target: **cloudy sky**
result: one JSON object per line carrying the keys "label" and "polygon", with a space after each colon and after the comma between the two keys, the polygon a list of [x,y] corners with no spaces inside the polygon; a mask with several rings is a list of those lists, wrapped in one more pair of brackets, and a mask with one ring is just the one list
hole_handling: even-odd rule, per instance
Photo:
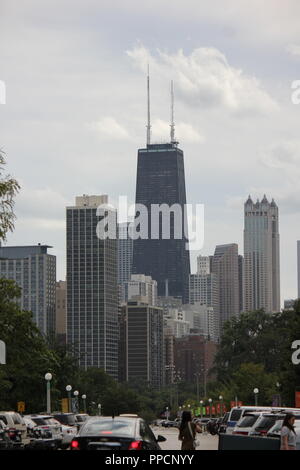
{"label": "cloudy sky", "polygon": [[[53,246],[52,253],[57,255],[59,280],[65,277],[65,206],[73,204],[76,194],[108,194],[113,202],[121,195],[127,195],[130,201],[134,201],[137,149],[144,146],[146,133],[146,70],[149,62],[151,74],[151,98],[152,136],[154,141],[168,140],[169,130],[169,80],[174,79],[176,135],[184,152],[188,202],[205,204],[205,242],[201,254],[212,254],[216,244],[236,242],[243,254],[243,204],[249,193],[253,198],[274,197],[280,209],[282,299],[296,297],[296,240],[300,238],[300,106],[292,103],[292,83],[300,78],[300,4],[298,0],[211,0],[207,2],[196,0],[151,1],[146,4],[138,0],[2,0],[0,6],[0,79],[6,83],[6,105],[0,104],[0,146],[6,153],[8,170],[23,186],[16,202],[17,221],[15,231],[8,236],[8,245],[46,243]],[[195,270],[195,259],[199,252],[192,252],[192,266]]]}

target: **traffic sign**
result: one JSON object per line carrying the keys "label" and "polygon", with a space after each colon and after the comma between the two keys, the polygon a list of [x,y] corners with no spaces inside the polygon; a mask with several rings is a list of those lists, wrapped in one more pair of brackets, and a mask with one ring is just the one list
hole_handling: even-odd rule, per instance
{"label": "traffic sign", "polygon": [[18,412],[22,413],[25,412],[25,402],[21,401],[17,403]]}
{"label": "traffic sign", "polygon": [[61,409],[63,413],[68,413],[69,411],[69,402],[68,398],[63,398],[61,401]]}

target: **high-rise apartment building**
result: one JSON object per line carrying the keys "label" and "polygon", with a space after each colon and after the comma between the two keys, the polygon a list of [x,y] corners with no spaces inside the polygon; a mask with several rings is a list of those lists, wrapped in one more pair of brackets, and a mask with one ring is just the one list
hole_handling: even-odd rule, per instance
{"label": "high-rise apartment building", "polygon": [[67,312],[67,285],[66,281],[58,281],[56,284],[56,337],[60,344],[66,344],[66,330],[67,320],[66,316]]}
{"label": "high-rise apartment building", "polygon": [[217,245],[212,261],[212,272],[216,275],[218,284],[218,294],[219,300],[218,304],[220,319],[220,331],[222,331],[223,324],[232,317],[238,315],[240,311],[239,288],[239,271],[238,248],[238,244]]}
{"label": "high-rise apartment building", "polygon": [[106,206],[105,215],[109,214],[114,216],[116,221],[116,213],[108,204],[108,196],[84,196],[76,198],[76,205],[66,209],[67,225],[67,343],[73,346],[79,356],[79,365],[85,368],[92,367],[98,367],[103,369],[114,378],[118,379],[118,299],[117,276],[117,239],[109,238],[103,239],[97,235],[97,225],[103,219],[103,215],[97,215],[97,208],[101,205]]}
{"label": "high-rise apartment building", "polygon": [[138,380],[149,384],[155,388],[159,389],[163,386],[164,378],[164,360],[163,315],[163,309],[136,301],[132,301],[122,307],[122,313],[120,319],[120,336],[121,340],[120,345],[120,353],[119,363],[122,373],[120,378],[126,381],[130,382]]}
{"label": "high-rise apartment building", "polygon": [[244,276],[245,294],[244,305],[246,311],[252,311],[260,309],[264,309],[268,313],[280,311],[280,273],[279,250],[279,223],[278,208],[273,198],[270,204],[265,195],[261,202],[253,203],[250,195],[244,206],[244,218],[245,222],[244,233]]}
{"label": "high-rise apartment building", "polygon": [[133,243],[132,237],[130,233],[130,225],[128,221],[124,223],[119,223],[118,226],[118,284],[122,285],[126,282],[130,280],[132,272]]}
{"label": "high-rise apartment building", "polygon": [[150,305],[155,306],[157,305],[157,282],[150,277],[152,276],[146,276],[142,274],[133,274],[128,281],[124,283],[125,299],[126,301],[135,300],[139,300]]}
{"label": "high-rise apartment building", "polygon": [[14,246],[0,247],[0,277],[14,280],[21,288],[21,298],[16,300],[22,309],[32,312],[34,322],[43,334],[52,337],[55,333],[55,310],[56,288],[56,257],[46,252],[50,246],[38,244],[34,246]]}

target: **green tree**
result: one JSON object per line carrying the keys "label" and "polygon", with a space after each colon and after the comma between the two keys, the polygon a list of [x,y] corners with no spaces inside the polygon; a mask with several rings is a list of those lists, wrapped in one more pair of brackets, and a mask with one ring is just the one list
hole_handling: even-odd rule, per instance
{"label": "green tree", "polygon": [[45,381],[44,376],[46,372],[53,372],[57,366],[57,358],[48,348],[45,340],[36,326],[33,321],[31,312],[22,311],[15,301],[20,295],[20,289],[13,280],[0,279],[0,323],[1,339],[6,343],[7,355],[7,364],[1,367],[0,386],[1,393],[0,398],[0,408],[9,409],[15,409],[17,401],[26,401],[26,411],[36,412],[45,409],[46,394]]}
{"label": "green tree", "polygon": [[6,164],[4,154],[0,149],[0,240],[5,241],[6,237],[8,231],[13,231],[14,227],[15,215],[13,210],[15,202],[15,197],[19,191],[20,187],[17,181],[9,175],[4,175],[4,168]]}

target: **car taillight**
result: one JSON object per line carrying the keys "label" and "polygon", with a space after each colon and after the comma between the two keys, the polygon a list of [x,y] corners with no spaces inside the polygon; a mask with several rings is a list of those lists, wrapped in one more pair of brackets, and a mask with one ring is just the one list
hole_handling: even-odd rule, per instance
{"label": "car taillight", "polygon": [[71,443],[71,448],[74,450],[79,450],[79,442],[77,440],[73,440]]}
{"label": "car taillight", "polygon": [[142,450],[142,441],[135,441],[131,442],[128,448],[128,450]]}

